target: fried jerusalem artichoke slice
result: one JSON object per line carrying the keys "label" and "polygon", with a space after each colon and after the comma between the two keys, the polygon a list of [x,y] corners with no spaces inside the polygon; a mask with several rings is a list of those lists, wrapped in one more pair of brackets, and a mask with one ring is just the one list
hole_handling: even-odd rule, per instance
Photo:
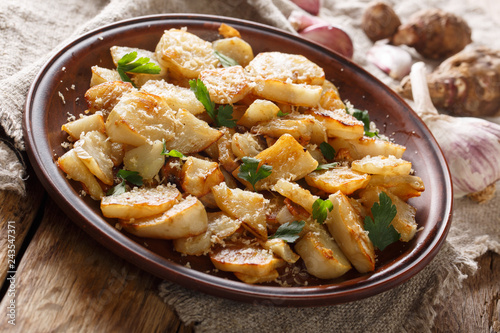
{"label": "fried jerusalem artichoke slice", "polygon": [[87,167],[92,174],[93,174],[105,184],[109,185],[113,185],[113,168],[114,164],[111,158],[111,143],[103,133],[96,131],[92,131],[87,133],[82,134],[79,140],[74,145],[74,150],[79,158]]}
{"label": "fried jerusalem artichoke slice", "polygon": [[353,159],[358,160],[368,155],[373,156],[381,155],[389,157],[391,154],[397,158],[401,158],[406,150],[406,147],[389,141],[373,137],[373,138],[363,136],[363,137],[356,139],[345,139],[340,137],[336,137],[329,140],[328,142],[337,152],[341,149],[347,149]]}
{"label": "fried jerusalem artichoke slice", "polygon": [[351,165],[352,170],[362,173],[374,174],[381,175],[408,175],[411,171],[412,164],[408,161],[401,159],[391,155],[387,157],[388,156],[382,156],[366,156],[359,160],[353,161]]}
{"label": "fried jerusalem artichoke slice", "polygon": [[252,89],[251,82],[242,66],[230,66],[232,67],[223,68],[209,69],[201,71],[198,78],[204,83],[210,95],[210,99],[215,103],[220,104],[233,104],[238,102],[244,98]]}
{"label": "fried jerusalem artichoke slice", "polygon": [[237,124],[250,128],[264,122],[277,118],[280,110],[278,106],[274,103],[268,100],[262,99],[258,99],[253,101],[241,117],[237,122]]}
{"label": "fried jerusalem artichoke slice", "polygon": [[245,41],[238,36],[234,36],[221,39],[217,40],[212,43],[212,46],[214,50],[236,61],[240,66],[244,67],[248,65],[250,61],[254,59],[254,55],[252,47]]}
{"label": "fried jerusalem artichoke slice", "polygon": [[105,120],[110,112],[119,101],[123,95],[131,91],[135,91],[135,89],[130,82],[116,81],[111,81],[96,85],[87,90],[84,96],[88,108],[90,113],[94,113],[98,111],[101,111]]}
{"label": "fried jerusalem artichoke slice", "polygon": [[162,97],[172,110],[177,111],[180,109],[185,109],[194,115],[198,115],[204,113],[205,109],[203,105],[196,97],[190,89],[179,86],[160,80],[150,80],[141,87],[140,91],[148,93]]}
{"label": "fried jerusalem artichoke slice", "polygon": [[130,191],[117,195],[112,195],[102,198],[100,205],[101,210],[104,216],[110,218],[118,218],[124,220],[137,219],[151,216],[163,213],[172,207],[182,199],[182,195],[175,186],[167,185],[160,185],[154,188],[134,188]]}
{"label": "fried jerusalem artichoke slice", "polygon": [[[257,182],[255,185],[256,190],[270,189],[273,185],[277,183],[279,179],[285,179],[293,181],[300,179],[316,169],[318,163],[302,145],[289,134],[284,134],[270,147],[257,154],[255,158],[261,160],[260,165],[264,164],[272,166],[272,173],[267,177]],[[237,177],[240,181],[248,187],[251,187],[251,184],[245,180],[238,177],[239,168],[233,171],[233,176]]]}
{"label": "fried jerusalem artichoke slice", "polygon": [[276,269],[284,265],[285,261],[273,255],[271,251],[263,249],[258,242],[253,242],[249,239],[242,239],[240,238],[234,241],[226,241],[224,246],[218,246],[212,249],[210,256],[211,261],[217,269],[224,271],[235,272],[256,277],[266,276]]}
{"label": "fried jerusalem artichoke slice", "polygon": [[184,29],[171,29],[165,31],[156,47],[155,51],[158,62],[164,67],[168,69],[173,77],[179,79],[183,78],[190,79],[196,79],[202,70],[209,69],[213,69],[218,66],[219,61],[215,55],[211,43],[200,38]]}
{"label": "fried jerusalem artichoke slice", "polygon": [[119,81],[121,80],[120,76],[116,70],[112,69],[104,68],[96,65],[91,67],[92,77],[91,75],[90,87],[92,87],[106,82]]}
{"label": "fried jerusalem artichoke slice", "polygon": [[61,129],[69,134],[73,140],[78,140],[83,132],[84,133],[94,131],[98,131],[105,134],[105,126],[102,114],[101,113],[97,113],[92,115],[82,117],[78,119],[67,123],[63,125]]}
{"label": "fried jerusalem artichoke slice", "polygon": [[294,246],[295,251],[298,253],[305,263],[308,273],[321,279],[333,279],[341,276],[351,269],[351,264],[332,237],[322,228],[315,228],[318,230],[306,232]]}
{"label": "fried jerusalem artichoke slice", "polygon": [[232,217],[242,220],[244,227],[258,238],[263,240],[267,239],[266,207],[267,201],[262,194],[245,190],[228,188],[225,182],[223,182],[211,189],[218,207],[227,214]]}
{"label": "fried jerusalem artichoke slice", "polygon": [[349,200],[343,193],[339,191],[329,196],[329,200],[333,203],[333,210],[329,213],[325,222],[331,234],[345,255],[356,269],[361,273],[373,271],[375,267],[375,256],[374,247],[365,230],[361,218],[351,204]]}
{"label": "fried jerusalem artichoke slice", "polygon": [[134,146],[138,146],[156,141],[169,141],[173,139],[175,134],[175,116],[173,112],[162,98],[151,94],[135,91],[123,95],[120,100],[111,111],[106,121],[106,132],[112,141],[128,144]]}
{"label": "fried jerusalem artichoke slice", "polygon": [[278,192],[278,193],[304,208],[309,214],[312,214],[312,207],[314,203],[319,197],[311,194],[310,191],[300,186],[299,184],[288,181],[284,179],[279,179],[276,184],[272,188],[272,190]]}
{"label": "fried jerusalem artichoke slice", "polygon": [[165,160],[165,155],[162,154],[163,149],[163,145],[162,141],[156,141],[151,144],[147,143],[135,148],[126,151],[123,158],[123,164],[126,170],[134,171],[138,172],[141,177],[146,180],[152,180],[157,175],[164,164]]}
{"label": "fried jerusalem artichoke slice", "polygon": [[85,189],[90,195],[93,199],[97,200],[101,199],[105,195],[99,183],[94,176],[87,167],[80,159],[73,148],[57,159],[57,164],[61,170],[67,174],[67,177],[76,181],[81,182]]}
{"label": "fried jerusalem artichoke slice", "polygon": [[187,193],[197,197],[201,197],[211,192],[212,187],[224,181],[224,176],[220,170],[217,162],[201,159],[196,157],[188,156],[181,169],[181,188]]}
{"label": "fried jerusalem artichoke slice", "polygon": [[416,197],[420,196],[425,189],[424,183],[420,177],[411,175],[394,175],[390,176],[378,175],[372,175],[369,182],[368,186],[380,186],[386,189],[398,197],[402,200],[406,202],[409,198]]}
{"label": "fried jerusalem artichoke slice", "polygon": [[315,187],[327,193],[333,193],[340,191],[345,194],[348,195],[362,188],[366,187],[370,179],[370,175],[354,171],[347,167],[338,167],[327,170],[315,171],[306,176],[305,179],[310,186]]}
{"label": "fried jerusalem artichoke slice", "polygon": [[306,111],[305,113],[313,116],[325,126],[327,135],[329,137],[339,137],[347,139],[358,139],[364,136],[364,124],[348,113],[344,110],[341,109],[329,110],[314,108]]}
{"label": "fried jerusalem artichoke slice", "polygon": [[203,233],[207,230],[208,224],[207,213],[202,203],[195,196],[188,196],[177,203],[165,212],[161,214],[139,219],[121,220],[120,224],[125,230],[134,235],[141,237],[161,239],[174,239],[195,236]]}

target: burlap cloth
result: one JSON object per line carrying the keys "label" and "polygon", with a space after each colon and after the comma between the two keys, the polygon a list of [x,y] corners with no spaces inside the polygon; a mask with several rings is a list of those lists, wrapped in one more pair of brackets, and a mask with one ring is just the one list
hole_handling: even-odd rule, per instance
{"label": "burlap cloth", "polygon": [[[436,308],[444,297],[460,286],[461,282],[477,270],[476,258],[490,249],[500,254],[500,193],[495,198],[486,204],[479,205],[467,199],[456,200],[452,226],[445,245],[433,261],[417,275],[399,287],[367,299],[337,306],[310,308],[283,308],[266,305],[242,304],[193,292],[167,282],[160,285],[160,294],[167,303],[174,307],[180,317],[186,324],[195,323],[197,331],[216,331],[220,332],[257,331],[318,332],[323,331],[394,332],[398,331],[425,332],[432,328]],[[299,8],[286,0],[234,0],[230,1],[208,0],[172,0],[168,1],[150,0],[43,0],[1,0],[0,5],[0,115],[0,121],[7,140],[0,141],[0,189],[24,193],[23,164],[14,150],[24,150],[21,120],[26,93],[36,74],[51,53],[81,33],[118,20],[144,15],[162,13],[202,13],[236,17],[256,21],[293,31],[286,19],[291,11]],[[496,36],[500,30],[500,25],[494,16],[499,14],[492,7],[487,11],[476,7],[473,1],[431,0],[410,0],[393,3],[396,11],[402,18],[421,8],[438,7],[462,15],[472,27],[474,42],[500,48],[500,40]],[[364,54],[371,44],[359,28],[361,14],[367,1],[324,0],[320,16],[344,27],[354,40],[355,48],[354,60],[387,83],[393,83],[376,68],[366,63]]]}

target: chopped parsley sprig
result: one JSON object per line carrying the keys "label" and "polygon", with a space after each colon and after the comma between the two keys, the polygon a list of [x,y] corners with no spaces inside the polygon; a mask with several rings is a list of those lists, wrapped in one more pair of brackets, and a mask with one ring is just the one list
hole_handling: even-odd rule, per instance
{"label": "chopped parsley sprig", "polygon": [[373,137],[377,136],[378,138],[378,131],[371,131],[370,126],[370,118],[367,110],[363,110],[355,109],[352,113],[353,116],[364,124],[364,135],[368,137]]}
{"label": "chopped parsley sprig", "polygon": [[116,176],[122,180],[119,184],[113,187],[109,190],[108,189],[107,195],[118,195],[126,192],[126,181],[133,184],[137,186],[142,186],[143,184],[143,180],[142,178],[137,171],[132,171],[121,169],[117,172]]}
{"label": "chopped parsley sprig", "polygon": [[161,155],[163,155],[171,157],[184,158],[185,156],[185,155],[178,151],[174,149],[169,151],[166,147],[166,143],[164,139],[163,142],[163,149],[161,153]]}
{"label": "chopped parsley sprig", "polygon": [[195,80],[190,80],[189,83],[191,89],[194,93],[197,99],[202,103],[206,110],[209,115],[218,127],[224,126],[227,127],[232,128],[236,126],[236,122],[233,118],[233,107],[230,105],[219,106],[217,110],[215,107],[215,103],[211,100],[208,90],[204,84],[199,78]]}
{"label": "chopped parsley sprig", "polygon": [[232,58],[221,53],[217,51],[214,51],[215,54],[224,68],[235,66],[239,65],[237,61]]}
{"label": "chopped parsley sprig", "polygon": [[246,156],[242,158],[242,163],[239,170],[238,177],[247,181],[251,184],[254,190],[256,191],[255,185],[258,181],[263,179],[269,176],[272,172],[272,166],[264,164],[259,167],[261,161],[258,159]]}
{"label": "chopped parsley sprig", "polygon": [[368,231],[368,235],[374,246],[381,250],[383,250],[389,245],[399,240],[401,235],[394,228],[391,223],[397,213],[397,207],[391,203],[393,202],[385,192],[381,192],[379,195],[379,202],[374,204],[371,209],[373,219],[369,216],[365,217],[364,224],[365,231]]}
{"label": "chopped parsley sprig", "polygon": [[122,81],[131,83],[135,86],[135,85],[130,78],[126,73],[131,73],[154,74],[159,74],[161,70],[159,66],[152,62],[150,62],[150,58],[145,57],[141,57],[137,59],[137,52],[133,50],[133,52],[126,54],[118,61],[117,66],[117,71]]}
{"label": "chopped parsley sprig", "polygon": [[305,225],[305,221],[293,221],[292,223],[288,222],[281,225],[277,230],[274,235],[268,237],[268,239],[275,239],[279,238],[288,243],[292,243],[296,241],[299,237],[299,235]]}
{"label": "chopped parsley sprig", "polygon": [[330,200],[326,199],[327,200],[321,200],[323,199],[319,198],[313,203],[312,210],[313,208],[312,215],[313,219],[315,219],[319,224],[323,224],[327,217],[329,211],[330,213],[333,209],[333,204]]}

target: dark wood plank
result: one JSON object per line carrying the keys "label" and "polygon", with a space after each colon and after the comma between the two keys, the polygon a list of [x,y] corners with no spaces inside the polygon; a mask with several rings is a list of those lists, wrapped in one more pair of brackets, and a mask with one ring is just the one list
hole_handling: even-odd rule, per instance
{"label": "dark wood plank", "polygon": [[449,296],[446,303],[441,308],[435,322],[434,332],[500,332],[500,255],[488,251],[485,255],[481,256],[478,260],[480,268],[476,274],[465,280],[462,289]]}
{"label": "dark wood plank", "polygon": [[[43,199],[46,195],[40,183],[31,171],[29,171],[29,177],[26,183],[26,196],[21,196],[13,191],[0,191],[0,234],[5,236],[0,237],[0,275],[0,281],[4,281],[8,271],[16,270],[17,260],[12,256],[15,252],[16,257],[20,249],[42,203]],[[9,265],[14,263],[14,267]]]}
{"label": "dark wood plank", "polygon": [[[157,288],[161,280],[128,263],[100,245],[71,222],[53,202],[49,199],[44,217],[37,232],[26,251],[17,272],[15,288],[16,320],[15,330],[21,332],[65,332],[69,331],[100,332],[165,332],[186,331],[175,313],[159,298]],[[6,318],[6,310],[11,298],[5,295],[0,306],[0,317]],[[5,319],[0,324],[0,332],[13,328]]]}

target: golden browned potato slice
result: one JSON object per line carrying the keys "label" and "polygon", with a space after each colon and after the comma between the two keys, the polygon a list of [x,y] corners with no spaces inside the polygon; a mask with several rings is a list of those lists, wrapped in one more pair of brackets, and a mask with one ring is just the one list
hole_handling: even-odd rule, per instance
{"label": "golden browned potato slice", "polygon": [[215,103],[220,104],[233,104],[243,99],[252,89],[250,80],[241,66],[230,66],[232,67],[211,69],[200,71],[199,78],[205,85],[210,95],[210,99]]}
{"label": "golden browned potato slice", "polygon": [[237,35],[232,37],[226,38],[214,41],[212,44],[214,50],[236,61],[240,65],[244,67],[248,65],[254,58],[254,54],[251,46]]}
{"label": "golden browned potato slice", "polygon": [[351,165],[352,170],[357,171],[363,173],[383,175],[408,175],[411,171],[412,164],[408,161],[397,158],[391,155],[387,157],[388,156],[366,156],[359,160],[353,161]]}
{"label": "golden browned potato slice", "polygon": [[190,156],[187,159],[183,165],[181,172],[181,187],[185,192],[197,197],[201,197],[209,193],[212,187],[224,181],[224,176],[220,170],[217,162],[210,161]]}
{"label": "golden browned potato slice", "polygon": [[328,233],[322,229],[318,229],[319,231],[311,232],[313,231],[308,232],[295,244],[294,249],[300,256],[304,260],[308,273],[322,279],[333,279],[341,276],[351,269],[351,265],[336,243]]}
{"label": "golden browned potato slice", "polygon": [[104,121],[103,117],[101,113],[97,113],[92,115],[82,117],[74,121],[69,122],[63,125],[62,124],[62,129],[70,135],[72,139],[77,140],[80,138],[81,134],[93,131],[97,131],[105,133],[105,128]]}
{"label": "golden browned potato slice", "polygon": [[222,136],[222,132],[210,127],[206,122],[197,118],[191,113],[184,109],[180,109],[177,113],[175,121],[175,134],[173,140],[166,142],[166,147],[169,151],[174,149],[185,154],[196,153],[202,151],[218,140]]}
{"label": "golden browned potato slice", "polygon": [[137,236],[142,237],[162,239],[174,239],[195,236],[204,233],[207,229],[208,224],[207,213],[202,203],[195,196],[189,196],[184,199],[162,214],[140,219],[136,219],[132,221],[121,221],[121,226],[127,231]]}
{"label": "golden browned potato slice", "polygon": [[333,209],[329,214],[325,222],[331,234],[345,255],[356,269],[361,273],[373,271],[375,267],[375,254],[373,245],[367,234],[363,227],[363,222],[351,204],[347,197],[339,191],[329,196],[329,200],[333,203]]}
{"label": "golden browned potato slice", "polygon": [[302,187],[298,184],[288,181],[284,179],[279,179],[276,184],[272,188],[272,190],[277,192],[304,208],[308,213],[312,214],[312,207],[314,203],[319,197],[311,194],[310,191]]}
{"label": "golden browned potato slice", "polygon": [[146,82],[141,88],[141,91],[162,97],[167,103],[172,110],[176,111],[180,109],[185,109],[195,115],[203,114],[206,111],[203,105],[196,97],[190,89],[182,87],[160,80]]}
{"label": "golden browned potato slice", "polygon": [[232,137],[235,133],[234,129],[224,128],[221,129],[222,135],[218,140],[217,143],[217,151],[216,156],[211,158],[217,159],[224,169],[229,172],[233,172],[239,165],[237,158],[234,153],[232,147]]}
{"label": "golden browned potato slice", "polygon": [[[312,158],[308,151],[303,148],[290,134],[284,134],[270,147],[259,153],[255,158],[261,161],[260,165],[264,164],[272,166],[272,171],[271,175],[257,182],[255,186],[256,190],[270,189],[280,179],[287,179],[293,181],[298,180],[316,169],[318,162]],[[239,172],[239,168],[233,171],[233,175],[249,188],[251,184],[237,176]]]}
{"label": "golden browned potato slice", "polygon": [[329,144],[337,151],[343,148],[348,149],[349,152],[353,159],[357,160],[369,155],[372,156],[377,156],[379,155],[388,156],[392,155],[400,159],[407,148],[395,143],[377,138],[362,137],[362,138],[350,140],[338,137],[329,140]]}
{"label": "golden browned potato slice", "polygon": [[171,29],[165,31],[156,47],[156,55],[157,59],[162,66],[169,69],[173,77],[192,79],[198,78],[200,71],[207,69],[213,69],[217,67],[219,62],[214,53],[211,43],[204,40],[184,29]]}
{"label": "golden browned potato slice", "polygon": [[111,143],[110,157],[114,164],[114,166],[118,166],[123,163],[123,159],[125,154],[125,147],[126,145],[122,143],[112,142]]}
{"label": "golden browned potato slice", "polygon": [[276,104],[272,102],[267,100],[257,99],[249,106],[241,118],[237,122],[237,124],[250,128],[263,122],[277,118],[279,113],[280,109]]}
{"label": "golden browned potato slice", "polygon": [[293,252],[289,245],[283,240],[278,238],[273,239],[269,239],[265,242],[261,243],[263,248],[270,251],[287,262],[288,263],[294,263],[300,259],[300,256]]}
{"label": "golden browned potato slice", "polygon": [[283,82],[288,82],[296,84],[302,84],[322,86],[325,79],[325,75],[322,68],[305,57],[301,55],[291,54],[276,52],[261,52],[254,58],[246,68],[250,75],[254,76],[256,80],[275,80]]}
{"label": "golden browned potato slice", "polygon": [[133,52],[137,52],[137,59],[144,57],[149,58],[149,62],[153,63],[158,66],[161,70],[159,74],[130,73],[127,73],[136,86],[141,87],[145,83],[150,80],[159,80],[166,79],[168,75],[168,71],[157,61],[155,53],[148,50],[141,49],[137,48],[126,47],[120,46],[112,46],[110,49],[111,56],[115,66],[118,66],[118,61],[124,56],[129,53]]}
{"label": "golden browned potato slice", "polygon": [[87,103],[87,107],[92,114],[98,111],[101,111],[105,120],[110,112],[119,101],[122,96],[128,92],[136,90],[129,82],[117,81],[110,81],[112,82],[107,82],[94,86],[86,91],[84,97]]}
{"label": "golden browned potato slice", "polygon": [[224,182],[211,188],[214,195],[215,200],[219,208],[231,217],[242,220],[245,228],[259,238],[265,240],[267,239],[266,206],[267,201],[262,194],[239,189],[230,189]]}
{"label": "golden browned potato slice", "polygon": [[320,105],[323,109],[330,110],[334,110],[338,109],[345,110],[346,107],[344,103],[341,101],[337,87],[331,82],[325,79],[323,86],[323,91],[320,100]]}
{"label": "golden browned potato slice", "polygon": [[213,213],[208,213],[208,227],[206,232],[197,236],[175,239],[173,243],[176,251],[190,255],[198,255],[205,254],[209,251],[213,244],[223,244],[225,238],[233,235],[240,227],[243,221],[236,219],[234,219],[222,212],[215,212]]}
{"label": "golden browned potato slice", "polygon": [[74,150],[79,158],[87,167],[91,173],[92,173],[104,183],[108,185],[113,185],[113,174],[112,170],[114,165],[110,157],[111,145],[105,134],[97,131],[92,131],[81,135],[80,139],[74,144]]}
{"label": "golden browned potato slice", "polygon": [[106,121],[106,132],[112,141],[138,146],[156,141],[169,141],[173,139],[176,132],[175,116],[173,112],[162,98],[151,94],[135,91],[123,95],[110,113]]}
{"label": "golden browned potato slice", "polygon": [[259,143],[256,139],[254,135],[248,132],[242,133],[244,134],[239,133],[235,133],[232,137],[231,142],[231,146],[233,153],[236,157],[241,159],[246,156],[253,157],[263,150],[263,149]]}
{"label": "golden browned potato slice", "polygon": [[[151,216],[163,213],[172,207],[182,199],[181,193],[173,186],[168,186],[160,185],[154,188],[134,188],[130,191],[117,195],[113,195],[102,198],[100,206],[102,212],[105,217],[112,218],[118,218],[123,220],[137,219]],[[129,222],[125,220],[124,223]]]}
{"label": "golden browned potato slice", "polygon": [[344,110],[339,109],[331,110],[310,109],[304,113],[312,115],[324,125],[326,129],[328,137],[341,137],[347,139],[358,139],[362,137],[364,133],[364,124],[348,113]]}
{"label": "golden browned potato slice", "polygon": [[84,187],[85,191],[89,193],[94,200],[99,200],[105,195],[100,185],[93,174],[89,170],[83,162],[78,157],[75,151],[72,148],[57,160],[57,164],[61,170],[65,172],[70,179],[81,182]]}
{"label": "golden browned potato slice", "polygon": [[157,175],[164,164],[166,156],[161,154],[163,150],[163,143],[160,141],[156,141],[152,144],[147,143],[133,149],[127,151],[124,155],[123,162],[125,169],[132,171],[137,171],[143,179],[151,180]]}
{"label": "golden browned potato slice", "polygon": [[92,74],[90,83],[90,87],[92,87],[106,82],[119,81],[121,80],[120,76],[116,70],[112,69],[103,68],[98,66],[92,66],[91,68]]}
{"label": "golden browned potato slice", "polygon": [[279,274],[277,270],[274,270],[269,273],[264,275],[256,276],[235,272],[234,273],[235,276],[242,281],[248,284],[255,284],[260,283],[271,282],[278,278]]}
{"label": "golden browned potato slice", "polygon": [[248,275],[255,276],[265,276],[267,275],[277,268],[284,265],[285,261],[276,257],[269,251],[264,249],[257,243],[248,244],[248,240],[243,240],[238,240],[225,242],[225,246],[219,246],[214,248],[210,255],[210,259],[216,268],[223,271],[237,272]]}
{"label": "golden browned potato slice", "polygon": [[397,213],[395,217],[391,223],[398,233],[400,233],[400,240],[406,242],[410,241],[414,236],[416,232],[417,226],[415,218],[416,209],[394,195],[389,191],[381,187],[374,187],[370,186],[360,193],[360,202],[366,207],[367,211],[370,211],[374,203],[379,201],[379,195],[382,191],[386,193],[396,207]]}
{"label": "golden browned potato slice", "polygon": [[259,134],[277,138],[286,133],[292,135],[300,144],[305,145],[310,142],[314,144],[318,144],[327,141],[326,130],[322,124],[313,117],[309,115],[291,115],[286,117],[276,118],[253,127],[252,132]]}
{"label": "golden browned potato slice", "polygon": [[401,200],[406,201],[410,198],[420,196],[425,189],[424,183],[421,178],[417,176],[407,175],[386,176],[382,175],[372,175],[370,179],[369,186],[381,186],[385,188],[393,194],[399,197]]}
{"label": "golden browned potato slice", "polygon": [[253,92],[256,96],[270,100],[275,102],[307,107],[314,107],[319,103],[321,95],[322,88],[319,86],[304,84],[299,84],[286,82],[276,79],[267,79],[263,80],[256,80]]}
{"label": "golden browned potato slice", "polygon": [[361,173],[354,171],[347,167],[337,167],[332,169],[327,170],[315,171],[305,176],[305,180],[309,185],[317,188],[329,193],[333,193],[340,191],[346,195],[351,194],[357,190],[366,187],[370,180],[370,175]]}

